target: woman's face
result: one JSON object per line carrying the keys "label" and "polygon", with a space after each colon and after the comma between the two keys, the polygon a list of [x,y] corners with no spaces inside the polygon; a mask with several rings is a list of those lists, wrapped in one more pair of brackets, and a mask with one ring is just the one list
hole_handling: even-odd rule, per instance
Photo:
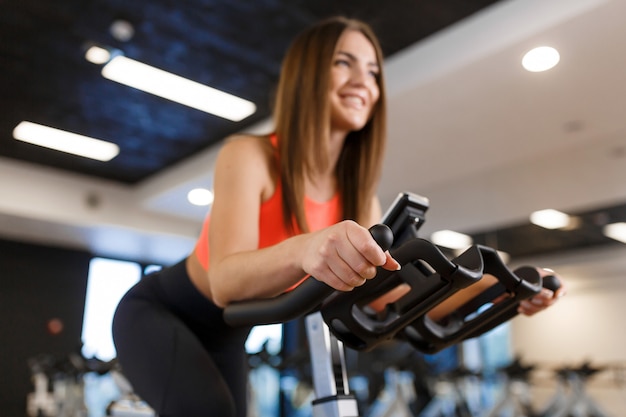
{"label": "woman's face", "polygon": [[363,128],[371,116],[372,110],[379,98],[380,93],[378,81],[380,69],[375,50],[371,43],[361,32],[354,30],[346,30],[338,40],[331,68],[330,85],[331,129],[347,132],[359,130]]}

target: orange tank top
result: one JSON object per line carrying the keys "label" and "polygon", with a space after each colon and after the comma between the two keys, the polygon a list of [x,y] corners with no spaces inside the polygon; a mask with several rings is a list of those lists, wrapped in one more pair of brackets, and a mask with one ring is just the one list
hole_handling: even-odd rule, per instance
{"label": "orange tank top", "polygon": [[[259,216],[259,237],[258,248],[264,248],[278,243],[302,231],[289,232],[284,225],[283,220],[282,197],[282,185],[279,177],[273,195],[261,204]],[[305,214],[310,231],[316,231],[334,224],[342,220],[342,209],[338,192],[331,199],[325,202],[317,202],[305,196]],[[210,255],[208,237],[210,222],[210,215],[206,215],[200,235],[196,243],[194,251],[203,267],[208,270]],[[273,148],[277,149],[277,137],[271,134],[270,138]]]}

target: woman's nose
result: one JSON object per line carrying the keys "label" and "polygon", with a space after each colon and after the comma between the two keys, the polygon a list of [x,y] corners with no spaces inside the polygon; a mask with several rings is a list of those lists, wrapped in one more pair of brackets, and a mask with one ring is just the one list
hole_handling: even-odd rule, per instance
{"label": "woman's nose", "polygon": [[355,65],[352,72],[351,81],[356,84],[360,84],[364,85],[368,83],[369,77],[369,69],[361,66]]}

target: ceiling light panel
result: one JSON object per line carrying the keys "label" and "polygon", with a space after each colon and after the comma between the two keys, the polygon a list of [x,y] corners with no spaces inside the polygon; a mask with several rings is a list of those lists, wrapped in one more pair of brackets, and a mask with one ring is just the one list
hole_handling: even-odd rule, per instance
{"label": "ceiling light panel", "polygon": [[109,161],[119,154],[119,147],[113,143],[81,135],[50,127],[26,121],[22,121],[14,128],[13,133],[14,138],[21,141],[67,153],[101,161]]}
{"label": "ceiling light panel", "polygon": [[254,113],[256,109],[255,104],[249,101],[224,92],[131,59],[124,56],[117,55],[102,68],[102,75],[108,79],[158,96],[235,122],[240,121]]}

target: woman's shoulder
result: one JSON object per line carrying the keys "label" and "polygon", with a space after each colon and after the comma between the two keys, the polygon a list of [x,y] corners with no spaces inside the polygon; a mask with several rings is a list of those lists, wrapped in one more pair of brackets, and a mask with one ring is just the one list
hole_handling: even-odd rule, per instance
{"label": "woman's shoulder", "polygon": [[222,148],[222,152],[231,153],[239,157],[261,157],[265,159],[273,154],[273,148],[269,136],[245,134],[229,136],[225,141]]}
{"label": "woman's shoulder", "polygon": [[261,184],[263,197],[267,197],[273,193],[278,172],[277,166],[275,162],[274,149],[270,141],[269,136],[245,135],[236,135],[226,139],[220,151],[217,162],[217,168],[219,172],[225,173],[232,178],[236,177],[244,178],[249,182]]}

